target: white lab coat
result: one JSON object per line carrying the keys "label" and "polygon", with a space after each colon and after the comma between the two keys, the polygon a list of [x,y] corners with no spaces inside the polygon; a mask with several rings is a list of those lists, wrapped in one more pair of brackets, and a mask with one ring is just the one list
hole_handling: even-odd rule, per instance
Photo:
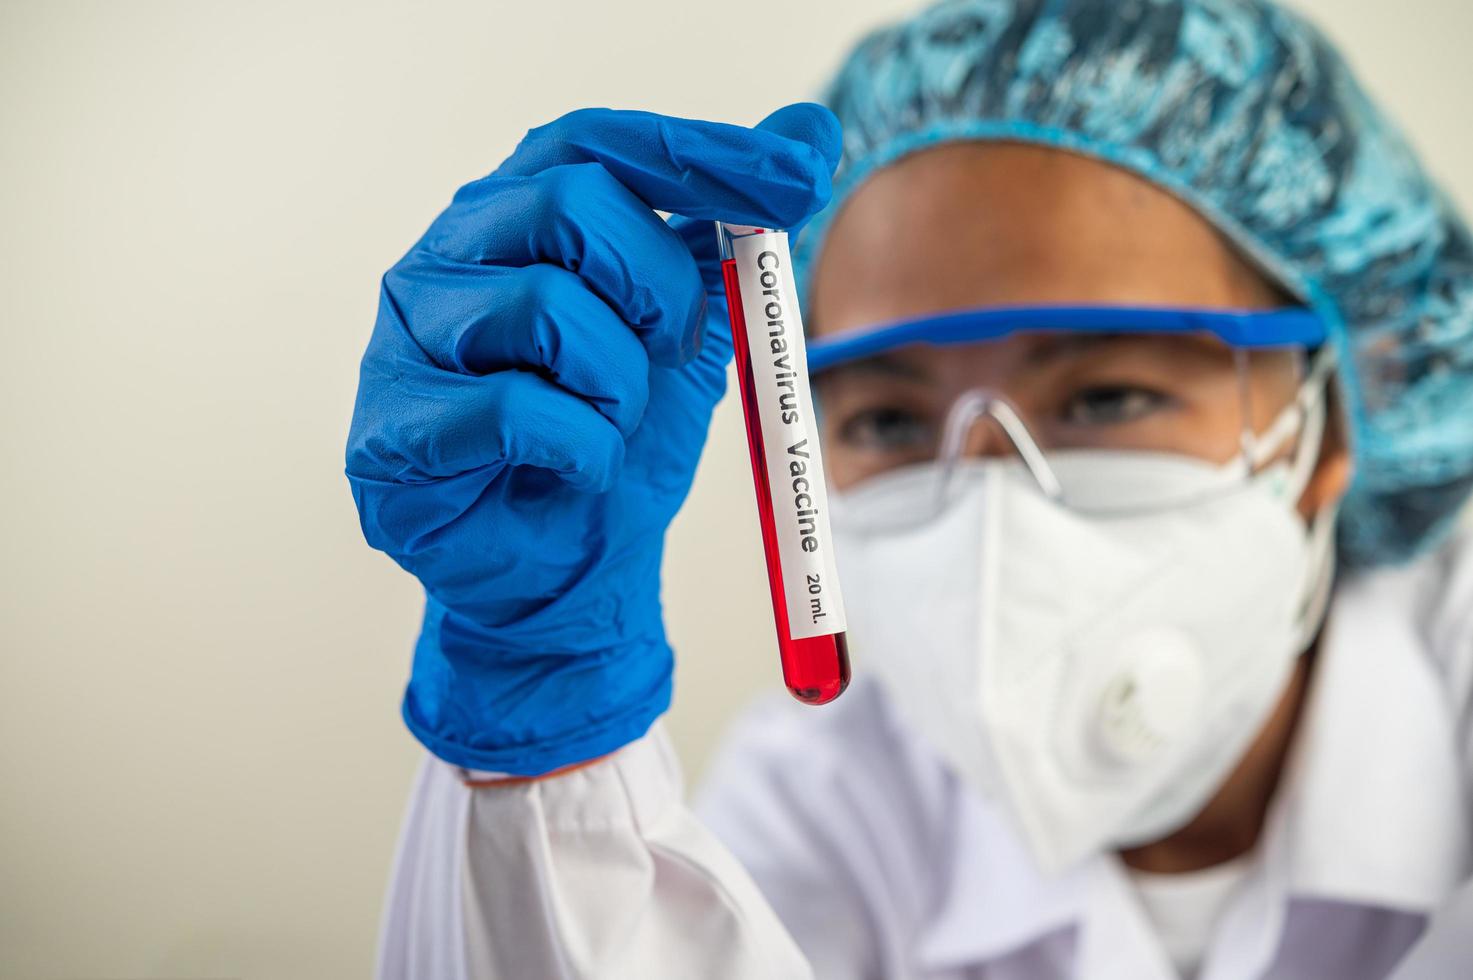
{"label": "white lab coat", "polygon": [[[427,759],[413,791],[386,908],[380,952],[382,980],[537,980],[637,978],[984,980],[1173,980],[1175,974],[1116,857],[1094,858],[1057,880],[1042,877],[999,812],[964,787],[896,718],[859,663],[859,680],[838,703],[821,711],[779,701],[760,705],[739,722],[713,767],[697,818],[683,803],[677,763],[661,729],[593,766],[543,781],[506,787],[467,789],[462,770]],[[1338,586],[1301,727],[1250,872],[1221,920],[1199,980],[1351,980],[1473,977],[1473,818],[1473,539],[1465,539],[1412,566],[1362,575]]]}

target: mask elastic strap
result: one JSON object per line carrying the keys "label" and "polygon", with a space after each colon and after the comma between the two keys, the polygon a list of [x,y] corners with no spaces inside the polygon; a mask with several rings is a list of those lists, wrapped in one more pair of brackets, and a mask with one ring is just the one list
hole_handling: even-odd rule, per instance
{"label": "mask elastic strap", "polygon": [[1321,627],[1327,612],[1333,584],[1336,552],[1334,531],[1340,504],[1336,503],[1325,507],[1311,519],[1308,532],[1306,581],[1298,617],[1297,647],[1301,653],[1313,642]]}
{"label": "mask elastic strap", "polygon": [[[1319,461],[1328,415],[1326,392],[1336,362],[1333,349],[1328,343],[1315,353],[1294,400],[1262,433],[1246,432],[1241,460],[1250,475],[1264,468],[1292,439],[1298,438],[1280,493],[1288,506],[1294,507],[1306,489]],[[1324,621],[1332,589],[1335,560],[1335,531],[1338,503],[1323,507],[1308,523],[1306,538],[1306,564],[1295,621],[1297,650],[1302,652],[1313,642]]]}
{"label": "mask elastic strap", "polygon": [[1298,444],[1290,461],[1285,496],[1295,502],[1307,486],[1319,459],[1327,417],[1326,389],[1335,364],[1334,349],[1327,344],[1314,354],[1308,373],[1298,388],[1294,401],[1261,433],[1246,433],[1243,454],[1249,473],[1256,472],[1267,464],[1293,439],[1298,437]]}
{"label": "mask elastic strap", "polygon": [[[1335,362],[1334,349],[1327,345],[1317,351],[1294,402],[1259,438],[1252,441],[1245,456],[1253,470],[1265,464],[1297,433],[1299,440],[1290,463],[1283,495],[1290,506],[1296,505],[1307,486],[1319,461],[1328,417],[1327,392]],[[1296,619],[1297,626],[1296,647],[1301,652],[1313,642],[1324,621],[1333,585],[1335,560],[1335,528],[1339,507],[1338,502],[1323,508],[1311,518],[1307,529],[1305,574]]]}

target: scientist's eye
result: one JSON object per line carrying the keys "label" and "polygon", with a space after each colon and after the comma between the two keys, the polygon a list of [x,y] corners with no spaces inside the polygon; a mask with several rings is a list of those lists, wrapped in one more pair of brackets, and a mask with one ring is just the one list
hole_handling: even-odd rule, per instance
{"label": "scientist's eye", "polygon": [[910,411],[892,406],[883,406],[858,411],[845,418],[838,427],[840,438],[848,445],[861,449],[884,452],[907,452],[930,448],[936,444],[936,428],[925,419]]}
{"label": "scientist's eye", "polygon": [[1162,409],[1171,402],[1170,396],[1158,391],[1133,385],[1113,384],[1091,386],[1074,393],[1062,408],[1063,421],[1075,425],[1120,425],[1140,420]]}

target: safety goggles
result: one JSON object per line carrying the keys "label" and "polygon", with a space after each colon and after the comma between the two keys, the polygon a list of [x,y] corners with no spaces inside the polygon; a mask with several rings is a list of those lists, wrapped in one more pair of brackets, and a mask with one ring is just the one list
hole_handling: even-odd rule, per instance
{"label": "safety goggles", "polygon": [[[968,457],[1005,455],[1027,470],[1043,494],[1081,512],[1111,514],[1175,507],[1234,488],[1291,451],[1309,423],[1323,424],[1323,394],[1334,367],[1322,322],[1308,310],[1237,311],[1117,307],[1031,307],[963,311],[818,338],[809,345],[808,362],[816,381],[827,465],[839,482],[851,486],[902,470],[931,488],[918,496],[944,508],[956,469]],[[966,362],[986,368],[983,380],[956,366],[967,358],[916,357],[919,350],[1016,338],[1009,346],[990,344],[985,355]],[[1183,466],[1205,471],[1209,465],[1212,479],[1177,479]],[[927,518],[924,507],[905,516],[907,521]],[[926,365],[942,369],[928,379]]]}

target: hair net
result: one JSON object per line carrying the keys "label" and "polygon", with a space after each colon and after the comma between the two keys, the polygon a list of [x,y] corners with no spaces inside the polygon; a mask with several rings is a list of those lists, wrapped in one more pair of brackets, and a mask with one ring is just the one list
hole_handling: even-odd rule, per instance
{"label": "hair net", "polygon": [[1024,141],[1077,151],[1135,171],[1189,203],[1265,271],[1323,317],[1337,347],[1357,473],[1341,514],[1341,553],[1348,565],[1404,560],[1429,546],[1450,526],[1473,485],[1473,256],[1468,231],[1397,132],[1366,97],[1339,56],[1314,29],[1298,18],[1261,0],[955,0],[862,39],[832,82],[825,99],[844,125],[844,151],[833,201],[799,238],[799,261],[805,274],[836,211],[871,171],[913,151],[954,139]]}

